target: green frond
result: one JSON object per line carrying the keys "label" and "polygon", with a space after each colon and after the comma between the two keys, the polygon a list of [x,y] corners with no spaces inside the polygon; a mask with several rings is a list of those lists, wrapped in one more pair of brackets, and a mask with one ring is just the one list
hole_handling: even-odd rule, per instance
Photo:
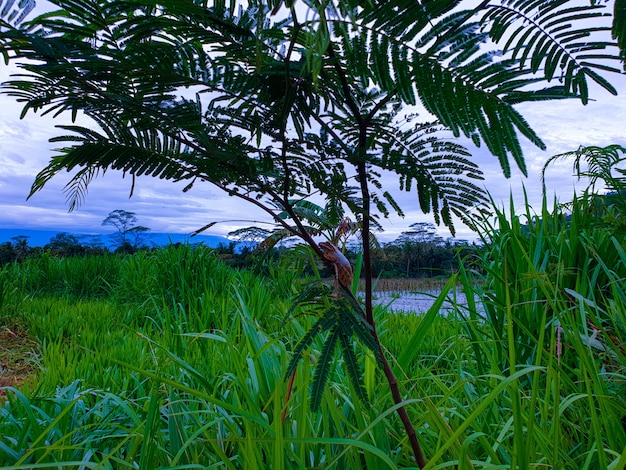
{"label": "green frond", "polygon": [[[66,197],[66,202],[68,205],[68,210],[71,212],[83,203],[87,194],[89,185],[94,178],[97,177],[99,172],[97,168],[83,168],[78,171],[66,185],[64,189]],[[30,195],[32,195],[36,184],[41,184],[36,181],[32,188]]]}
{"label": "green frond", "polygon": [[509,2],[491,3],[486,6],[480,21],[497,44],[503,43],[503,52],[518,60],[520,70],[526,69],[533,74],[541,73],[547,82],[557,79],[565,85],[564,93],[576,93],[585,104],[588,100],[588,91],[587,77],[611,93],[616,92],[610,83],[604,79],[598,81],[595,76],[582,72],[585,68],[590,69],[600,67],[615,72],[619,70],[614,67],[607,67],[606,62],[619,60],[616,43],[606,42],[604,34],[611,30],[611,24],[606,20],[609,16],[604,4],[597,2],[574,5],[570,2],[548,0],[529,2],[519,0]]}
{"label": "green frond", "polygon": [[[469,152],[462,146],[446,139],[446,129],[437,123],[417,124],[401,133],[381,131],[386,141],[381,159],[380,166],[399,175],[400,189],[407,191],[415,190],[421,210],[427,213],[432,212],[436,220],[440,222],[440,211],[442,207],[454,214],[462,214],[487,203],[486,191],[475,183],[483,178],[478,165],[471,161]],[[445,220],[452,221],[449,216]],[[453,230],[453,225],[447,225]]]}
{"label": "green frond", "polygon": [[[290,200],[289,203],[293,212],[301,218],[317,225],[324,225],[326,222],[325,212],[323,207],[311,201],[303,199],[298,200]],[[284,211],[277,215],[282,219],[289,219],[290,215]]]}
{"label": "green frond", "polygon": [[614,17],[612,29],[612,36],[617,42],[620,49],[620,54],[624,70],[626,70],[626,0],[615,0],[614,5]]}
{"label": "green frond", "polygon": [[357,359],[352,342],[350,340],[350,336],[340,333],[339,336],[341,351],[344,364],[353,387],[358,397],[366,404],[368,399],[366,390],[364,385],[363,378]]}
{"label": "green frond", "polygon": [[331,366],[337,341],[341,335],[341,331],[337,326],[330,330],[319,355],[317,365],[315,370],[311,387],[310,400],[310,407],[313,412],[318,411],[321,403],[325,386],[329,378],[331,370]]}
{"label": "green frond", "polygon": [[[471,139],[477,132],[493,155],[499,158],[505,176],[510,176],[509,155],[513,158],[524,173],[523,159],[516,131],[529,138],[537,145],[544,146],[525,121],[518,119],[519,114],[506,101],[506,97],[499,97],[492,91],[480,92],[483,77],[478,73],[478,80],[470,82],[473,70],[465,70],[465,77],[444,68],[436,61],[416,54],[415,59],[415,78],[419,85],[420,96],[425,107],[440,119],[441,123],[451,129],[456,137],[463,134]],[[500,74],[490,76],[509,80],[511,74]],[[506,126],[506,134],[502,135],[503,126]]]}
{"label": "green frond", "polygon": [[294,300],[292,305],[286,314],[285,319],[289,318],[298,307],[306,307],[307,311],[315,313],[319,312],[323,317],[326,310],[327,310],[325,305],[320,302],[318,299],[326,297],[331,293],[331,289],[322,280],[307,283],[305,287]]}
{"label": "green frond", "polygon": [[[619,145],[611,145],[606,147],[589,146],[585,147],[581,147],[575,151],[554,155],[547,160],[542,169],[541,179],[544,192],[545,192],[545,174],[548,168],[555,162],[559,160],[572,160],[573,172],[579,179],[583,177],[589,179],[589,188],[593,190],[599,181],[610,191],[621,194],[626,190],[626,177],[620,176],[625,172],[621,167],[626,161],[626,148]],[[583,163],[587,165],[586,170],[583,166]]]}
{"label": "green frond", "polygon": [[390,57],[395,80],[394,84],[398,95],[402,101],[409,105],[415,105],[417,101],[416,99],[415,86],[413,79],[410,62],[408,59],[408,49],[394,42],[391,45]]}
{"label": "green frond", "polygon": [[[400,1],[378,2],[371,10],[365,6],[363,16],[369,26],[348,38],[342,38],[347,68],[361,79],[365,76],[386,92],[400,97],[404,103],[411,104],[418,98],[426,108],[456,135],[465,135],[477,144],[482,141],[499,160],[505,176],[510,176],[510,158],[514,161],[522,172],[526,172],[518,136],[522,135],[541,148],[545,146],[536,134],[511,106],[520,102],[559,99],[577,97],[587,103],[590,80],[614,95],[616,90],[606,78],[597,71],[616,72],[617,55],[615,46],[602,37],[610,28],[605,5],[595,2],[572,6],[570,2],[545,0],[530,2],[519,0],[503,2],[483,2],[474,10],[453,10],[458,2],[425,2],[418,4]],[[356,48],[367,49],[369,70],[353,56]],[[489,50],[490,41],[503,45],[503,50]],[[559,85],[545,86],[556,79]]]}
{"label": "green frond", "polygon": [[434,20],[451,11],[460,4],[461,0],[424,1],[416,2],[379,0],[367,5],[362,5],[363,9],[362,15],[364,24],[372,23],[373,29],[387,31],[390,37],[397,37],[416,38]]}
{"label": "green frond", "polygon": [[[36,4],[35,0],[24,0],[17,2],[14,0],[0,0],[0,20],[6,22],[7,27],[18,25],[23,22],[30,12],[35,8]],[[4,27],[0,21],[0,28]]]}
{"label": "green frond", "polygon": [[315,322],[313,326],[309,330],[299,341],[295,347],[292,354],[292,358],[285,373],[285,378],[290,377],[296,369],[302,355],[312,344],[319,335],[326,332],[331,331],[336,324],[337,321],[336,312],[330,312],[325,314]]}
{"label": "green frond", "polygon": [[343,310],[340,316],[338,323],[344,334],[350,337],[354,334],[362,344],[373,352],[378,359],[380,353],[378,344],[374,336],[372,326],[368,324],[362,314],[360,309],[358,310],[352,308],[349,310]]}
{"label": "green frond", "polygon": [[400,217],[404,217],[405,214],[400,206],[395,200],[391,194],[387,191],[386,190],[383,194],[384,199],[386,200],[389,205],[393,208]]}

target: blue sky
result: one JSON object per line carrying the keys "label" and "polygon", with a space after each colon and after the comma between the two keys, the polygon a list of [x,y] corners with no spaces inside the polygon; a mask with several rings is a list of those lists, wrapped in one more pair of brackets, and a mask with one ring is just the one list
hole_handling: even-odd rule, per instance
{"label": "blue sky", "polygon": [[[0,228],[15,228],[57,230],[85,233],[100,233],[107,231],[100,224],[111,210],[120,209],[135,212],[139,223],[157,232],[188,233],[210,222],[237,219],[261,220],[269,222],[268,217],[258,209],[226,195],[206,184],[198,184],[190,192],[182,193],[183,184],[175,184],[147,177],[138,178],[134,196],[129,199],[130,178],[123,179],[121,173],[111,172],[93,182],[85,202],[70,214],[62,191],[67,179],[63,174],[30,199],[26,200],[33,180],[54,153],[55,145],[47,141],[58,133],[55,125],[69,122],[64,118],[54,119],[31,114],[20,121],[21,106],[8,96],[0,95]],[[495,200],[507,205],[510,192],[519,204],[522,200],[522,185],[526,188],[532,206],[539,210],[541,198],[540,174],[545,161],[554,154],[575,150],[582,145],[626,144],[626,76],[612,74],[608,77],[620,93],[616,98],[603,90],[592,92],[593,101],[586,106],[575,100],[523,104],[517,108],[549,147],[545,152],[524,141],[524,147],[529,176],[525,179],[516,168],[510,179],[504,178],[497,159],[489,155],[484,148],[472,150],[485,175],[484,185]],[[395,195],[405,211],[405,217],[382,220],[386,231],[380,238],[385,241],[393,239],[414,222],[432,222],[432,216],[420,213],[415,195],[396,191]],[[571,164],[565,163],[552,167],[547,179],[548,195],[556,194],[562,202],[569,200],[574,193],[576,181],[572,176]],[[222,235],[247,224],[219,223],[205,234]],[[0,62],[0,82],[7,80],[15,68]],[[475,235],[465,227],[458,225],[457,238],[474,239]],[[389,179],[389,190],[397,189],[397,181]],[[437,232],[444,237],[450,236],[441,226]]]}

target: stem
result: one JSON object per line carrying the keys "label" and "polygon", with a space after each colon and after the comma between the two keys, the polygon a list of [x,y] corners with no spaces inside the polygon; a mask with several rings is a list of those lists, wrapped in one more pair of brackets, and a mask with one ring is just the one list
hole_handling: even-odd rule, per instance
{"label": "stem", "polygon": [[[365,318],[372,328],[372,334],[378,346],[378,352],[383,371],[387,380],[392,397],[395,404],[401,404],[403,399],[399,389],[398,382],[385,356],[384,349],[379,339],[373,314],[372,295],[372,275],[370,241],[370,221],[371,205],[367,176],[366,156],[367,148],[367,133],[368,127],[375,113],[382,108],[391,96],[386,97],[376,105],[371,113],[364,118],[361,114],[359,108],[354,100],[345,74],[330,43],[327,52],[329,57],[333,63],[339,78],[348,109],[352,112],[359,129],[359,135],[356,159],[354,161],[357,171],[363,204],[362,211],[362,219],[363,263],[365,279]],[[420,469],[425,467],[426,462],[413,425],[404,406],[400,406],[397,410],[398,415],[404,427],[408,438],[417,464]]]}
{"label": "stem", "polygon": [[[372,281],[371,256],[369,242],[369,227],[370,199],[368,186],[367,184],[366,165],[363,160],[357,167],[362,192],[363,208],[362,237],[363,243],[363,262],[365,277],[365,316],[367,321],[372,327],[372,332],[379,349],[379,356],[383,371],[387,380],[394,403],[398,404],[402,403],[403,398],[400,392],[397,379],[391,368],[389,363],[386,358],[383,348],[378,336],[375,321],[373,316],[372,295]],[[404,427],[412,449],[417,464],[420,469],[425,467],[426,461],[420,446],[415,429],[404,406],[397,408],[398,415]]]}
{"label": "stem", "polygon": [[[357,166],[357,171],[360,183],[363,208],[361,235],[363,243],[363,263],[365,279],[365,317],[368,323],[375,328],[375,322],[373,316],[373,307],[372,298],[373,294],[371,258],[370,241],[370,195],[367,182],[366,165],[364,161],[360,161]],[[359,145],[361,145],[361,140],[366,140],[366,132],[362,131],[359,140]]]}
{"label": "stem", "polygon": [[[404,427],[416,460],[418,467],[422,470],[426,465],[426,461],[417,437],[415,429],[409,417],[405,407],[402,406],[397,409],[397,413]],[[374,336],[379,347],[379,355],[383,371],[387,379],[390,390],[395,404],[401,403],[403,399],[399,389],[397,379],[390,366],[386,358],[381,344],[374,326]]]}

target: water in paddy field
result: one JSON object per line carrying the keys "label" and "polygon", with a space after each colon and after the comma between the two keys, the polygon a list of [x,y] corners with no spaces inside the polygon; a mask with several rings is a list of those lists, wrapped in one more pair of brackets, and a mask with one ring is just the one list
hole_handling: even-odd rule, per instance
{"label": "water in paddy field", "polygon": [[[407,313],[406,312],[424,313],[432,306],[440,292],[438,289],[421,292],[414,292],[410,291],[400,292],[397,291],[393,292],[374,292],[373,304],[387,306],[390,311]],[[453,301],[459,306],[466,307],[467,303],[465,294],[458,288],[455,294],[454,290],[449,293],[440,310],[440,313],[445,314],[453,310]]]}

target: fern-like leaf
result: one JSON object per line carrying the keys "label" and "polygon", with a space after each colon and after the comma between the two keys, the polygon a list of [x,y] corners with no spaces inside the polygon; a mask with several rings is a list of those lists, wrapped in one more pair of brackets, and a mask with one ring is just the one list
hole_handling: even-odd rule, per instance
{"label": "fern-like leaf", "polygon": [[332,327],[336,324],[337,320],[336,312],[332,311],[327,313],[317,320],[309,330],[299,341],[294,349],[292,357],[285,374],[285,378],[290,377],[295,371],[303,353],[310,347],[317,337],[319,335],[332,329]]}
{"label": "fern-like leaf", "polygon": [[[14,0],[0,0],[0,20],[5,20],[7,25],[19,25],[36,6],[35,0],[24,0],[17,2]],[[2,23],[0,23],[0,28],[2,27]]]}
{"label": "fern-like leaf", "polygon": [[315,371],[311,387],[310,400],[310,407],[313,412],[318,411],[321,403],[325,386],[329,378],[331,370],[331,366],[336,344],[341,334],[340,329],[335,326],[330,330],[322,348]]}
{"label": "fern-like leaf", "polygon": [[358,397],[365,403],[367,403],[368,397],[363,381],[362,375],[352,343],[349,336],[343,333],[339,333],[340,346],[344,364],[353,387]]}
{"label": "fern-like leaf", "polygon": [[626,0],[615,0],[614,7],[614,19],[612,29],[612,37],[617,40],[620,49],[623,68],[626,71]]}

